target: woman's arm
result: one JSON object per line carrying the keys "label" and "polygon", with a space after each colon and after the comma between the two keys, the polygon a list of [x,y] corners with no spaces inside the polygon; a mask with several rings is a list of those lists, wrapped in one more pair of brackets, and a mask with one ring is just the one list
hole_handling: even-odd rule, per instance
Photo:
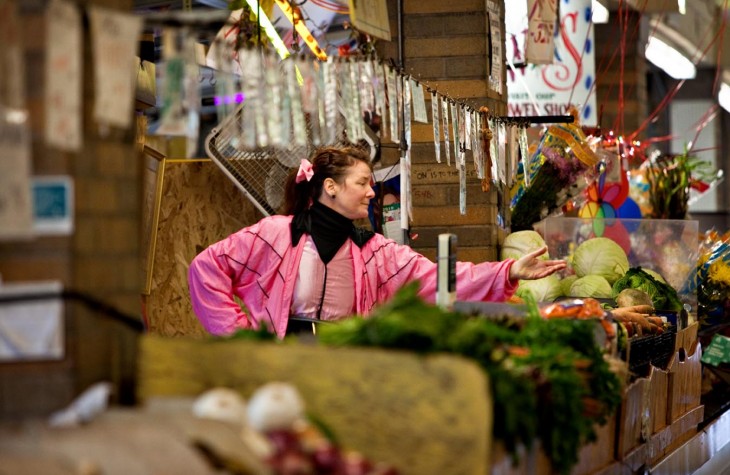
{"label": "woman's arm", "polygon": [[251,272],[246,272],[250,253],[256,235],[252,232],[257,225],[239,231],[222,240],[211,245],[194,258],[189,267],[189,289],[193,310],[206,331],[215,335],[228,335],[240,328],[251,328],[255,326],[234,299],[234,289],[248,286],[248,280],[256,276]]}

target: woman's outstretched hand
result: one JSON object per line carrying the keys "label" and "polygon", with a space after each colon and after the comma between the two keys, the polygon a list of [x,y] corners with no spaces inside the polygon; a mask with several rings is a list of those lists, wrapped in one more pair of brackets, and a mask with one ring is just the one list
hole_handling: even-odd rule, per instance
{"label": "woman's outstretched hand", "polygon": [[547,252],[547,247],[543,246],[542,248],[525,255],[513,263],[510,269],[509,276],[510,280],[530,280],[539,279],[550,275],[566,267],[566,262],[563,260],[547,260],[539,259],[539,257]]}

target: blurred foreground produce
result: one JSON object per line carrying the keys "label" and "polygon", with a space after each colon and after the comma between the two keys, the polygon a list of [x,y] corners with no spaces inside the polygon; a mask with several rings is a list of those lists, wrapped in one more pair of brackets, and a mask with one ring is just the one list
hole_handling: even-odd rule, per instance
{"label": "blurred foreground produce", "polygon": [[576,462],[580,446],[595,439],[594,425],[606,421],[619,404],[621,385],[618,377],[611,371],[600,347],[594,341],[595,322],[587,320],[557,319],[547,320],[540,317],[533,303],[530,317],[498,316],[471,316],[448,312],[424,302],[417,296],[417,283],[404,287],[389,303],[379,308],[369,319],[354,318],[322,327],[319,336],[320,342],[327,345],[352,345],[397,348],[424,353],[441,352],[455,353],[476,360],[490,377],[494,401],[494,437],[501,440],[514,455],[518,445],[531,446],[535,440],[539,440],[557,472],[567,473]]}

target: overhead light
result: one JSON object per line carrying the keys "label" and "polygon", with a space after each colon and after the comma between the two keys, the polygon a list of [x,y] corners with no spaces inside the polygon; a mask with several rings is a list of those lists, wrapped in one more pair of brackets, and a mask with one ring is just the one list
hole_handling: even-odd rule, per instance
{"label": "overhead light", "polygon": [[645,54],[646,59],[663,70],[670,76],[676,79],[693,79],[696,75],[696,69],[694,64],[685,56],[677,50],[655,37],[650,37],[646,45]]}
{"label": "overhead light", "polygon": [[686,0],[678,0],[678,10],[680,14],[686,14]]}
{"label": "overhead light", "polygon": [[721,85],[718,95],[718,101],[720,106],[727,111],[730,112],[730,85],[723,82]]}
{"label": "overhead light", "polygon": [[595,24],[603,24],[608,23],[609,19],[609,12],[607,8],[597,0],[592,0],[592,22]]}

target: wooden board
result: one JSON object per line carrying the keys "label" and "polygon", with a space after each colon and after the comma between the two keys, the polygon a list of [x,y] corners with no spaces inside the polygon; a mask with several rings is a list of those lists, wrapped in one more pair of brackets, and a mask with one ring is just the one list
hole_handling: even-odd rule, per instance
{"label": "wooden board", "polygon": [[261,216],[235,185],[209,160],[174,160],[164,159],[164,164],[161,168],[164,172],[158,208],[154,248],[149,295],[145,299],[145,315],[150,332],[169,336],[192,335],[202,336],[206,333],[193,313],[189,296],[187,274],[189,263],[204,248],[238,230],[259,220]]}
{"label": "wooden board", "polygon": [[404,475],[483,474],[489,465],[492,426],[491,397],[485,373],[473,362],[449,355],[421,356],[412,353],[369,349],[339,349],[289,343],[262,343],[237,340],[217,341],[144,335],[140,347],[138,389],[141,400],[163,396],[195,396],[212,387],[228,387],[238,391],[247,399],[258,386],[271,381],[289,381],[299,389],[309,411],[325,422],[338,436],[344,447],[359,451],[370,459],[392,464]]}

